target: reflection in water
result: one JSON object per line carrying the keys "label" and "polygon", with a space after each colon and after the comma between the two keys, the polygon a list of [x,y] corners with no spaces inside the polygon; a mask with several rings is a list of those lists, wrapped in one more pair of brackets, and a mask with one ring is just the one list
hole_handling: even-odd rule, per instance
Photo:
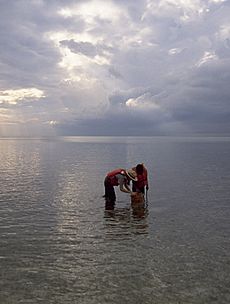
{"label": "reflection in water", "polygon": [[139,219],[145,219],[147,217],[148,213],[148,205],[145,203],[141,204],[132,204],[132,214],[134,218]]}
{"label": "reflection in water", "polygon": [[147,223],[148,212],[147,203],[139,204],[131,204],[130,206],[122,207],[116,207],[115,202],[111,202],[105,201],[105,210],[104,215],[106,228],[108,228],[106,234],[114,236],[122,237],[127,236],[134,234],[148,234],[148,221]]}
{"label": "reflection in water", "polygon": [[[212,303],[225,304],[230,303],[229,292],[229,179],[230,165],[229,158],[230,142],[193,142],[175,142],[157,139],[120,139],[99,139],[93,142],[73,140],[0,140],[0,281],[0,303],[66,304],[73,303],[86,304],[103,303],[143,303],[147,304],[158,303]],[[119,166],[122,159],[125,167],[137,163],[141,160],[146,161],[151,174],[149,204],[133,206],[129,201],[118,200],[115,205],[107,203],[104,207],[102,182],[105,174],[109,168]],[[154,192],[154,204],[152,197]]]}

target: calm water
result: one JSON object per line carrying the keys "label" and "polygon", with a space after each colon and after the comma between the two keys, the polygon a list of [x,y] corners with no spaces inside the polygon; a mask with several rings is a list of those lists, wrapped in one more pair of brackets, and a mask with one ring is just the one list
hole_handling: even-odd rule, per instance
{"label": "calm water", "polygon": [[[136,304],[160,303],[164,304],[185,303],[230,303],[230,243],[229,239],[230,223],[230,138],[143,138],[71,137],[51,139],[0,139],[0,304],[31,303],[62,304],[71,303],[84,304],[125,303]],[[105,211],[103,195],[103,180],[107,171],[119,167],[130,167],[140,162],[144,162],[149,170],[150,187],[146,209],[131,209],[129,195],[117,191],[117,201],[114,212]]]}

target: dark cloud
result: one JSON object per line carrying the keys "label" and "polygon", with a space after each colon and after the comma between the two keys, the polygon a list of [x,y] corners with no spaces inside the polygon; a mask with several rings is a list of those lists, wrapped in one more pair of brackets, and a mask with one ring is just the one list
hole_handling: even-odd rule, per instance
{"label": "dark cloud", "polygon": [[[19,115],[24,124],[36,121],[36,131],[40,123],[42,131],[49,127],[49,121],[58,134],[73,135],[149,135],[187,132],[222,133],[230,132],[230,25],[229,21],[230,9],[229,1],[199,1],[184,4],[180,1],[147,1],[115,0],[103,3],[99,1],[23,0],[16,1],[10,0],[0,2],[0,121],[6,118],[13,123]],[[29,100],[25,92],[34,87],[41,92],[43,97],[37,100]],[[10,92],[13,103],[3,99],[5,91]]]}
{"label": "dark cloud", "polygon": [[97,118],[93,119],[87,119],[80,121],[75,121],[73,122],[55,126],[55,128],[59,134],[64,135],[93,135],[97,136],[101,135],[106,136],[112,135],[113,136],[120,136],[131,135],[129,136],[154,135],[160,134],[164,135],[165,133],[158,124],[154,124],[154,122],[143,119],[139,119],[133,117],[129,117],[125,116],[126,117],[113,117],[111,120],[111,117],[100,119]]}
{"label": "dark cloud", "polygon": [[90,57],[94,57],[97,55],[97,51],[96,47],[92,44],[88,42],[76,42],[72,39],[70,40],[66,40],[60,41],[60,44],[69,48],[72,52],[76,53],[80,53]]}
{"label": "dark cloud", "polygon": [[63,19],[58,13],[58,7],[61,6],[61,2],[47,1],[8,1],[1,3],[0,17],[0,31],[2,47],[0,49],[0,62],[2,67],[0,73],[2,75],[1,79],[2,86],[6,88],[9,83],[12,87],[25,85],[30,86],[39,83],[44,86],[48,78],[48,82],[57,82],[57,78],[60,78],[60,71],[57,65],[61,58],[60,52],[53,45],[52,41],[49,40],[45,34],[50,31],[56,31],[74,27],[75,31],[82,31],[84,28],[84,21],[79,17],[72,20]]}
{"label": "dark cloud", "polygon": [[109,69],[108,70],[110,75],[116,78],[123,78],[119,71],[117,70],[113,67],[109,67]]}

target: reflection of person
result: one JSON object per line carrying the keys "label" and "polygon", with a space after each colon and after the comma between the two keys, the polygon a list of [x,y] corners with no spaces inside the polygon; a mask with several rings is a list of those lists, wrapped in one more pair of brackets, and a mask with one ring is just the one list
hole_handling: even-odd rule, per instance
{"label": "reflection of person", "polygon": [[112,171],[107,174],[104,181],[105,190],[105,194],[104,196],[107,202],[115,202],[116,198],[114,187],[115,186],[119,186],[120,191],[131,194],[132,192],[129,187],[129,184],[130,180],[135,181],[137,181],[137,175],[135,171],[131,169],[127,170],[119,168]]}
{"label": "reflection of person", "polygon": [[145,186],[147,191],[149,189],[148,182],[148,173],[146,167],[145,168],[144,164],[138,164],[136,167],[132,168],[136,173],[137,175],[137,181],[133,181],[132,186],[132,191],[135,192],[140,192],[145,193]]}
{"label": "reflection of person", "polygon": [[[148,213],[148,211],[147,207],[143,204],[139,205],[141,206],[136,205],[132,205],[132,212],[133,218],[139,219],[143,219],[147,217]],[[143,222],[143,226],[144,228],[144,224]]]}

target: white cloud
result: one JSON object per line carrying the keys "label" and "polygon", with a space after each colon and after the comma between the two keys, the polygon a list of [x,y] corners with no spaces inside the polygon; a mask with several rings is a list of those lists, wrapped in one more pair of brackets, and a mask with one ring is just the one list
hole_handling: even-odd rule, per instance
{"label": "white cloud", "polygon": [[145,94],[135,98],[130,98],[125,102],[126,106],[132,108],[140,110],[144,110],[146,111],[159,109],[160,107],[160,106],[155,100],[154,102],[154,97],[153,97],[149,94]]}
{"label": "white cloud", "polygon": [[76,16],[81,15],[86,21],[89,25],[93,26],[95,22],[95,18],[99,18],[101,19],[108,20],[111,22],[115,22],[119,19],[122,14],[123,16],[123,11],[112,1],[109,0],[105,2],[106,1],[98,0],[91,0],[93,1],[89,1],[83,2],[79,4],[75,4],[70,6],[66,6],[62,8],[58,11],[59,14],[67,18]]}
{"label": "white cloud", "polygon": [[214,53],[216,52],[212,52],[206,51],[203,55],[202,57],[197,64],[198,67],[202,66],[202,65],[211,61],[219,59],[218,58],[218,56]]}
{"label": "white cloud", "polygon": [[7,104],[15,105],[21,102],[35,101],[39,99],[44,98],[45,96],[43,91],[36,88],[25,88],[21,89],[15,89],[0,91],[0,104],[6,103]]}
{"label": "white cloud", "polygon": [[229,41],[230,39],[230,22],[229,24],[225,24],[221,25],[218,33],[217,34],[217,38],[221,39],[223,41]]}
{"label": "white cloud", "polygon": [[157,0],[159,1],[148,0],[147,9],[147,10],[143,16],[143,18],[149,17],[151,15],[156,16],[160,18],[171,17],[169,18],[175,17],[182,22],[186,22],[191,21],[200,16],[208,11],[208,4],[205,4],[205,2],[200,0]]}
{"label": "white cloud", "polygon": [[52,126],[55,125],[59,124],[58,123],[58,121],[53,120],[49,120],[51,121],[45,122]]}
{"label": "white cloud", "polygon": [[209,0],[209,2],[220,3],[222,3],[227,1],[229,0]]}
{"label": "white cloud", "polygon": [[179,54],[184,50],[180,48],[173,48],[168,51],[169,55],[174,55]]}

